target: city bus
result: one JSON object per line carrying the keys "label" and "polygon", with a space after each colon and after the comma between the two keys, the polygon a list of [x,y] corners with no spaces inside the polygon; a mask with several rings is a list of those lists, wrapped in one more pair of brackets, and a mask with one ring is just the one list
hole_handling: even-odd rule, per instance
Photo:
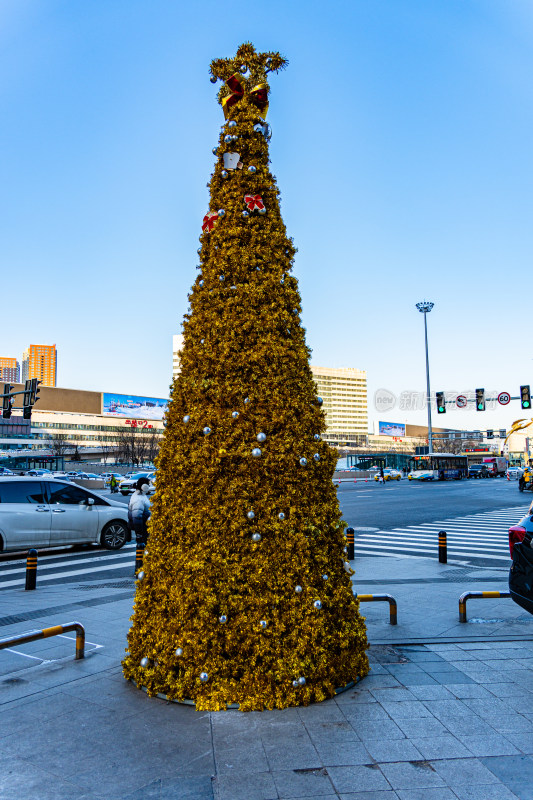
{"label": "city bus", "polygon": [[452,479],[459,480],[468,477],[468,461],[466,455],[459,455],[444,453],[433,453],[428,455],[415,456],[410,459],[410,471],[408,475],[409,480],[416,480],[427,481]]}

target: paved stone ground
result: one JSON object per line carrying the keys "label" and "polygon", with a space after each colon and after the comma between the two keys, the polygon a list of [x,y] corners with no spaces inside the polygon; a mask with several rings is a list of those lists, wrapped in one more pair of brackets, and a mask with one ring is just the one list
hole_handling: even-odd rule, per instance
{"label": "paved stone ground", "polygon": [[120,666],[131,609],[131,591],[103,588],[81,591],[73,587],[5,592],[0,597],[0,637],[76,619],[86,625],[87,659],[75,662],[73,639],[52,638],[0,653],[0,800],[368,800],[533,800],[533,639],[529,616],[509,600],[468,601],[469,624],[458,624],[457,597],[467,589],[506,589],[506,572],[464,571],[428,560],[388,558],[358,560],[356,582],[359,593],[390,591],[398,600],[398,626],[389,626],[386,603],[366,603],[372,673],[348,692],[319,705],[265,713],[204,712],[150,698],[122,679]]}

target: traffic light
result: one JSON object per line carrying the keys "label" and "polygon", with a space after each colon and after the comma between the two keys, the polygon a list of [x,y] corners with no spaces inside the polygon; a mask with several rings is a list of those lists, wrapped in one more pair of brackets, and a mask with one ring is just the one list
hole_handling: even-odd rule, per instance
{"label": "traffic light", "polygon": [[32,404],[31,400],[32,394],[32,380],[26,380],[25,383],[23,399],[23,419],[31,419],[31,414]]}
{"label": "traffic light", "polygon": [[480,389],[476,389],[476,411],[485,411],[485,392],[484,388]]}
{"label": "traffic light", "polygon": [[437,412],[440,414],[446,413],[445,401],[444,392],[437,392],[436,394],[437,406]]}
{"label": "traffic light", "polygon": [[506,429],[500,429],[499,432],[499,436],[501,439],[505,439],[507,435]]}
{"label": "traffic light", "polygon": [[526,385],[527,386],[520,386],[520,390],[521,408],[527,410],[531,409],[531,405],[530,386]]}
{"label": "traffic light", "polygon": [[4,419],[8,419],[11,417],[12,409],[13,399],[10,395],[14,387],[8,384],[4,384],[3,400],[2,409],[2,416]]}
{"label": "traffic light", "polygon": [[32,407],[38,400],[40,391],[38,387],[42,382],[35,378],[31,379],[31,391],[30,400]]}
{"label": "traffic light", "polygon": [[494,431],[490,429],[487,429],[486,433],[487,437],[487,439],[493,439],[494,437]]}

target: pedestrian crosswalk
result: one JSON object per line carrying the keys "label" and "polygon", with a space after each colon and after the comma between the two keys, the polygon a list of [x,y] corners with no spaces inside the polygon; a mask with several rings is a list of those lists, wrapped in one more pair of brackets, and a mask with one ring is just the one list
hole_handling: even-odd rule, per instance
{"label": "pedestrian crosswalk", "polygon": [[[88,549],[77,552],[71,550],[67,552],[57,552],[49,551],[44,554],[39,554],[37,572],[37,585],[51,585],[58,583],[94,580],[108,577],[112,579],[128,577],[133,577],[134,571],[136,546],[134,542],[126,545],[118,551],[106,551],[98,549]],[[25,579],[26,559],[21,559],[1,561],[0,566],[0,589],[10,589],[25,586]]]}
{"label": "pedestrian crosswalk", "polygon": [[447,553],[448,561],[462,562],[488,566],[508,567],[510,560],[508,538],[508,530],[510,526],[515,525],[528,510],[529,505],[522,504],[514,507],[467,515],[440,519],[431,522],[385,530],[355,529],[355,556],[387,556],[438,557],[438,531],[447,531]]}

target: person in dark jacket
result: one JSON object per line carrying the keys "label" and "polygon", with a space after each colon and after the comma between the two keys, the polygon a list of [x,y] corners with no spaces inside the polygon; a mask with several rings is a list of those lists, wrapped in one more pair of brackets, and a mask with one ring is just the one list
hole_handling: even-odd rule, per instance
{"label": "person in dark jacket", "polygon": [[149,484],[149,479],[142,477],[136,481],[136,488],[130,499],[128,510],[128,514],[130,529],[134,531],[136,536],[136,540],[138,544],[146,544],[148,536],[147,526],[147,522],[151,515],[149,499],[148,500]]}

